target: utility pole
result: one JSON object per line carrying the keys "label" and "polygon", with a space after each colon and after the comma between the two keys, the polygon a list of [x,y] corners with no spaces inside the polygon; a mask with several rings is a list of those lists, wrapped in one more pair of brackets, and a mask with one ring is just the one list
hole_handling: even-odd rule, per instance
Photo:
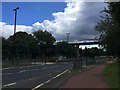
{"label": "utility pole", "polygon": [[67,37],[67,43],[69,43],[69,37],[70,33],[66,33]]}

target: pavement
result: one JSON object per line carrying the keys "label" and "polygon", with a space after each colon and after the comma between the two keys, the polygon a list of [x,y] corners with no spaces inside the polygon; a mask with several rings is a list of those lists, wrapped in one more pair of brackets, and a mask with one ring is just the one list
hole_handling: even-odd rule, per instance
{"label": "pavement", "polygon": [[99,65],[91,69],[83,71],[83,72],[78,73],[78,74],[73,76],[66,81],[66,83],[60,88],[104,88],[108,89],[109,87],[110,86],[106,83],[103,73],[102,73],[104,68],[106,67],[106,64],[101,64],[103,65]]}

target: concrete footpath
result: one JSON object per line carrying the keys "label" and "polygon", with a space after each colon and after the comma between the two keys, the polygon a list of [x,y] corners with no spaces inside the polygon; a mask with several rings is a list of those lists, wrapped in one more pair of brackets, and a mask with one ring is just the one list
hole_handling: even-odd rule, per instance
{"label": "concrete footpath", "polygon": [[104,63],[103,65],[99,65],[94,68],[90,69],[91,70],[84,71],[76,75],[71,77],[62,87],[63,88],[109,88],[109,86],[106,82],[104,78],[103,72],[102,74],[104,68],[105,68],[106,65]]}

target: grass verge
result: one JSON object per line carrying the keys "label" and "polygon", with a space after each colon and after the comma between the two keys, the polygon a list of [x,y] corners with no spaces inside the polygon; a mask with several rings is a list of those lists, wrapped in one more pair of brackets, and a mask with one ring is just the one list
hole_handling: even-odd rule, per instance
{"label": "grass verge", "polygon": [[78,71],[82,69],[79,67],[75,67],[77,68],[74,68],[70,71],[74,72],[72,71]]}
{"label": "grass verge", "polygon": [[120,63],[120,62],[114,62],[116,63],[108,64],[104,70],[104,73],[106,81],[107,81],[111,88],[119,88],[119,90],[120,90],[120,82],[119,84],[120,78],[118,76],[119,72],[118,71]]}

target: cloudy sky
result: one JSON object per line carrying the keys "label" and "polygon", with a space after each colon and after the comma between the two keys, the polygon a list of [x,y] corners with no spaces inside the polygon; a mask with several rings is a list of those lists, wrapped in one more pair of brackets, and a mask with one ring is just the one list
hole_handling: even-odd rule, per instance
{"label": "cloudy sky", "polygon": [[46,30],[53,34],[54,37],[58,40],[66,40],[66,33],[70,33],[70,41],[87,39],[91,39],[95,38],[98,34],[98,32],[97,32],[93,29],[96,24],[100,21],[100,11],[102,11],[106,5],[105,3],[101,2],[83,2],[83,0],[79,1],[81,0],[67,0],[64,2],[35,2],[37,3],[29,2],[6,2],[2,3],[2,22],[0,22],[0,31],[2,31],[2,33],[0,33],[0,36],[3,36],[7,38],[11,35],[13,35],[14,19],[14,14],[13,9],[19,6],[20,9],[18,10],[17,17],[17,32],[20,31],[24,31],[30,33],[40,30]]}

